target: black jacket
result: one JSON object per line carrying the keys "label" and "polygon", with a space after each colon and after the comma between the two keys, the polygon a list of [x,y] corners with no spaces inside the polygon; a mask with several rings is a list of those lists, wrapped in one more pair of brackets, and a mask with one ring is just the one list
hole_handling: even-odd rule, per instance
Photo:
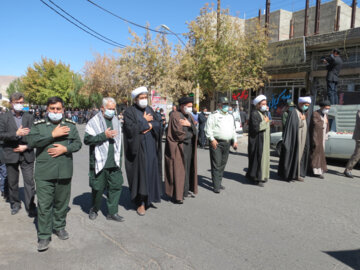
{"label": "black jacket", "polygon": [[326,67],[328,71],[327,74],[327,81],[332,82],[338,82],[339,78],[339,75],[343,62],[340,56],[330,56],[326,58],[327,63],[328,62]]}
{"label": "black jacket", "polygon": [[[15,152],[12,150],[20,145],[27,145],[27,141],[26,137],[17,137],[16,132],[18,129],[12,112],[10,111],[5,113],[0,116],[0,141],[3,141],[4,163],[17,163],[20,157],[20,153]],[[31,128],[33,121],[33,116],[28,113],[23,113],[22,118],[22,128]],[[24,157],[27,162],[34,162],[35,158],[34,151],[33,149],[28,149],[22,153]]]}

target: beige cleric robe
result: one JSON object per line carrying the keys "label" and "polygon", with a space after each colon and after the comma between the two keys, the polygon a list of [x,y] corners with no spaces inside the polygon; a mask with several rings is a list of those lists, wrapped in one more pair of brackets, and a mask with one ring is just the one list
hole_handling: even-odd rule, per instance
{"label": "beige cleric robe", "polygon": [[[168,125],[167,135],[165,149],[165,191],[168,196],[176,200],[182,201],[183,197],[186,173],[185,170],[184,158],[189,158],[184,156],[183,143],[186,137],[186,133],[183,126],[179,123],[180,119],[185,119],[183,113],[176,111],[171,114]],[[195,134],[192,138],[192,164],[189,179],[189,190],[196,194],[197,194],[198,190],[197,167],[197,137]],[[191,123],[194,129],[196,130],[194,119],[190,116]]]}
{"label": "beige cleric robe", "polygon": [[298,142],[298,150],[299,148],[298,155],[298,177],[300,177],[300,171],[302,156],[303,156],[306,143],[307,134],[308,130],[306,119],[302,120],[300,111],[296,110],[296,111],[298,115],[299,123]]}

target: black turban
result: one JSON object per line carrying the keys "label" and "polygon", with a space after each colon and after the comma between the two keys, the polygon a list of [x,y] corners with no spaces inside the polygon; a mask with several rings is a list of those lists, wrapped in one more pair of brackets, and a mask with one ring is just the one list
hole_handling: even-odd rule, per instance
{"label": "black turban", "polygon": [[190,103],[193,103],[194,102],[194,98],[192,97],[183,97],[178,100],[179,105]]}

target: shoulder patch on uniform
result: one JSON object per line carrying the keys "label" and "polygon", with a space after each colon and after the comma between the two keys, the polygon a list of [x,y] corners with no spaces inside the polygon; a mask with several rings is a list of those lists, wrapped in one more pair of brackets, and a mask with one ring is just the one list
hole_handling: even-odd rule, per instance
{"label": "shoulder patch on uniform", "polygon": [[42,123],[43,123],[47,122],[43,119],[41,120],[35,121],[34,124],[35,125]]}
{"label": "shoulder patch on uniform", "polygon": [[216,110],[213,112],[212,113],[212,114],[216,114],[220,111]]}
{"label": "shoulder patch on uniform", "polygon": [[76,125],[76,122],[73,121],[69,119],[65,119],[65,121],[73,124]]}

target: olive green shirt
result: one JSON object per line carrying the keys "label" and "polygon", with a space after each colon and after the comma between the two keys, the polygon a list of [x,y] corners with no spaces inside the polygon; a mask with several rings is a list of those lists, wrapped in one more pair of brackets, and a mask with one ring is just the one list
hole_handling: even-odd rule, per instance
{"label": "olive green shirt", "polygon": [[[36,148],[36,159],[34,176],[35,180],[41,180],[64,179],[72,178],[73,172],[73,158],[72,153],[79,151],[82,145],[76,126],[75,122],[67,119],[62,119],[60,123],[56,124],[52,123],[47,117],[46,119],[34,122],[30,132],[27,138],[28,144],[31,148]],[[53,158],[47,153],[48,149],[53,148],[55,144],[61,144],[67,148],[67,152],[60,156]],[[68,135],[56,138],[53,139],[52,132],[58,124],[69,127],[70,131]]]}

